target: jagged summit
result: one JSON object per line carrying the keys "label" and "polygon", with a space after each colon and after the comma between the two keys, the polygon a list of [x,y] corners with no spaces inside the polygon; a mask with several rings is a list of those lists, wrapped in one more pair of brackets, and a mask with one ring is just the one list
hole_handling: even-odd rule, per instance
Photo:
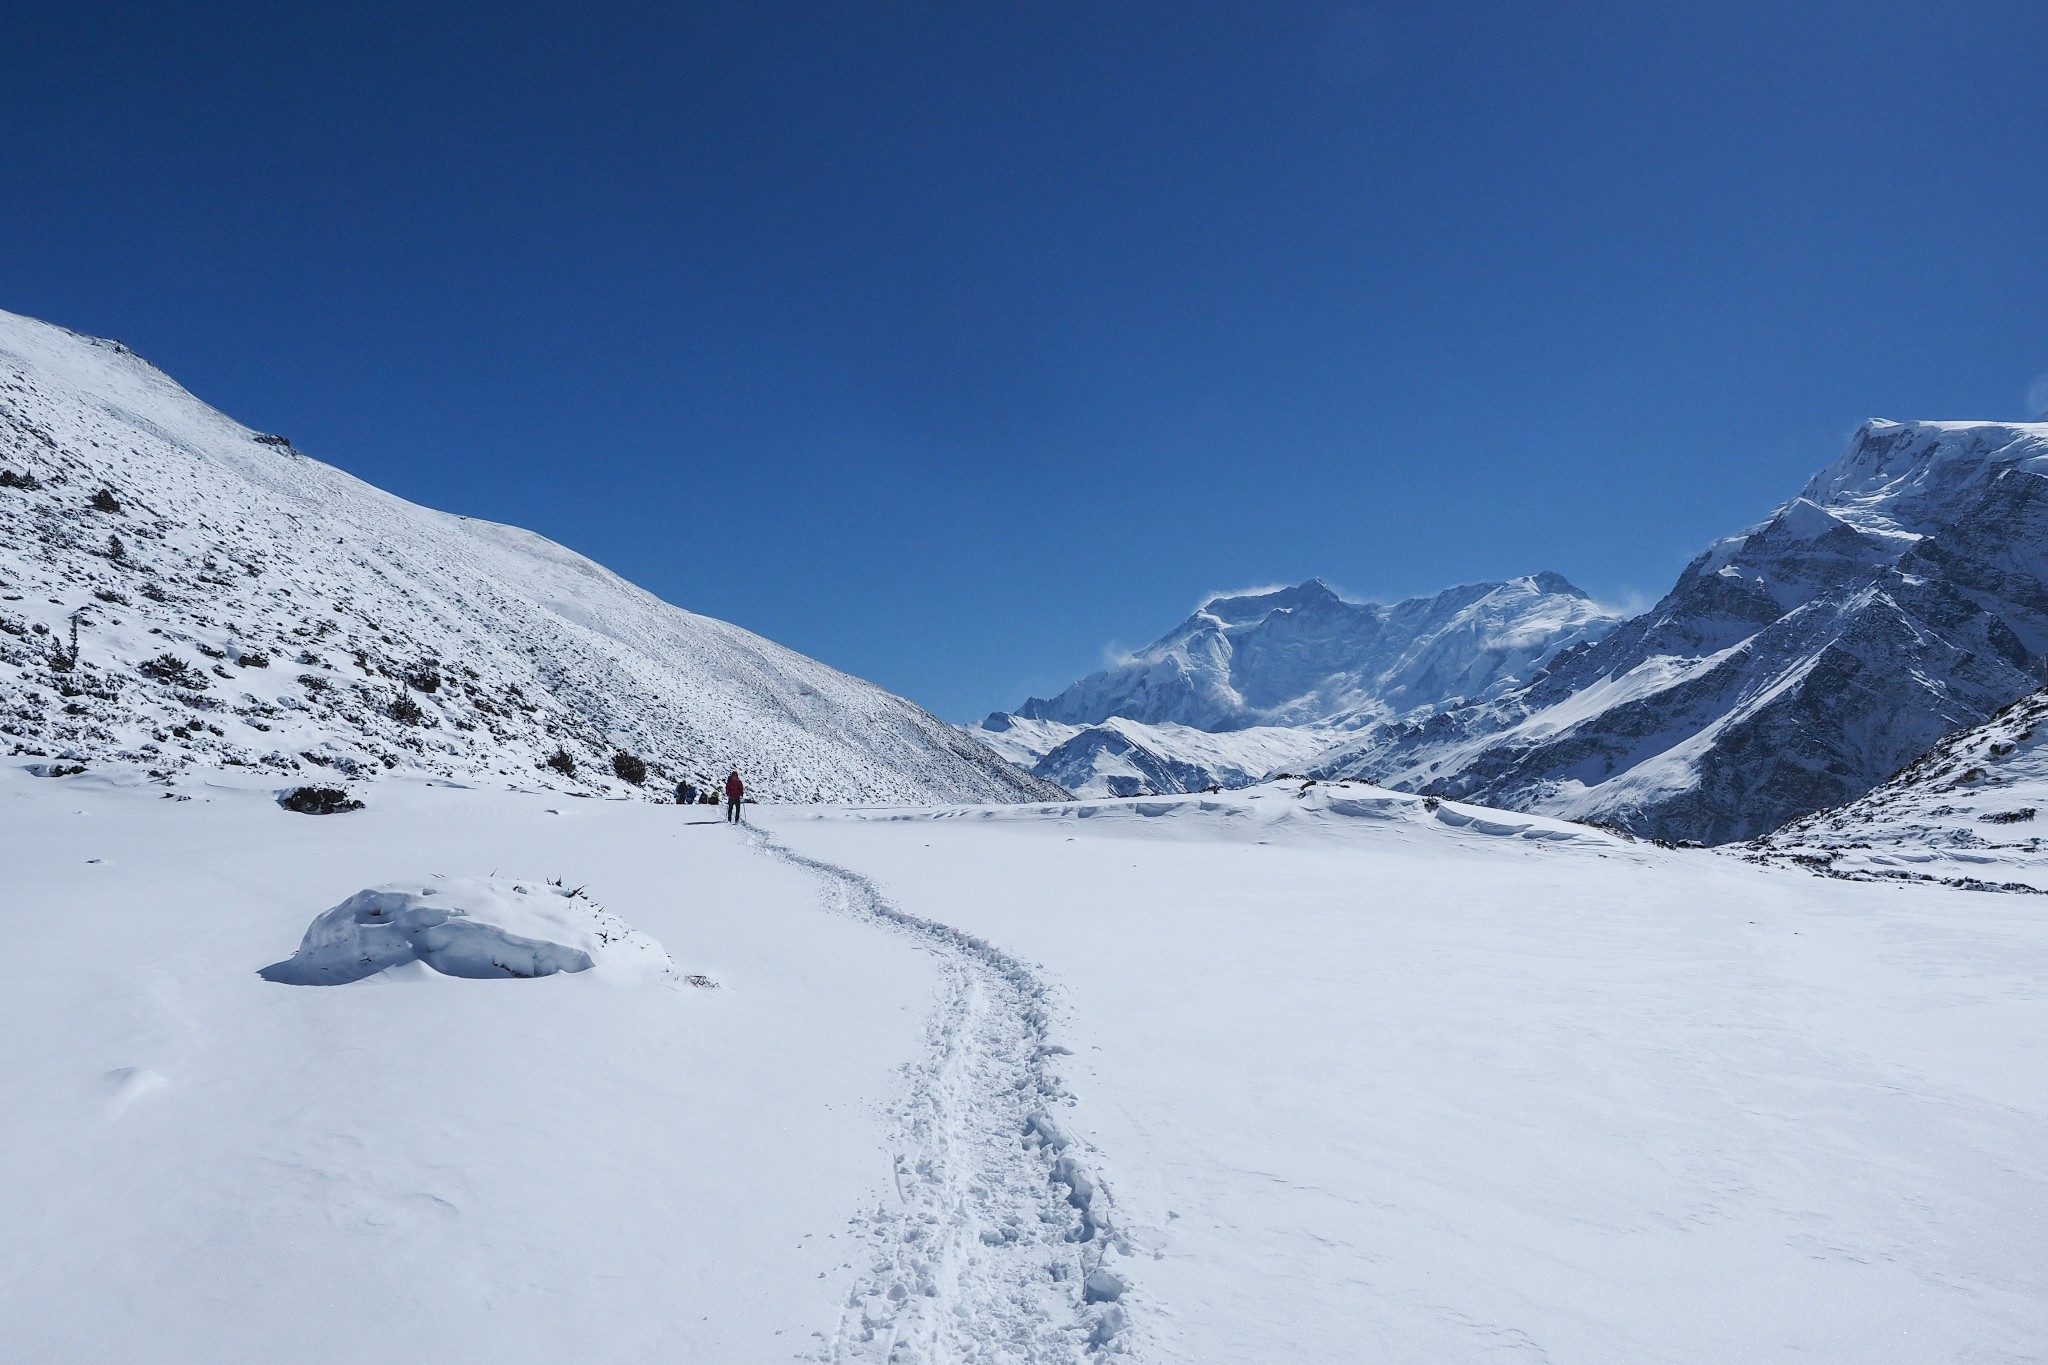
{"label": "jagged summit", "polygon": [[1798,498],[1828,511],[1841,520],[1869,533],[1927,534],[1940,527],[1959,500],[1982,495],[1996,479],[2009,472],[2048,473],[2048,424],[1944,421],[1903,422],[1873,418],[1864,423],[1841,456],[1803,489]]}
{"label": "jagged summit", "polygon": [[394,497],[212,410],[127,347],[0,311],[0,752],[59,763],[123,762],[165,773],[186,766],[240,766],[297,778],[415,770],[470,781],[619,789],[632,783],[621,753],[645,763],[649,784],[741,766],[767,798],[890,801],[1042,799],[1057,792],[909,703],[736,627],[672,607],[582,556],[530,532],[429,510]]}
{"label": "jagged summit", "polygon": [[1332,609],[1348,605],[1322,578],[1312,578],[1301,584],[1254,593],[1212,597],[1198,609],[1198,614],[1212,616],[1227,622],[1246,622],[1258,619],[1273,611]]}

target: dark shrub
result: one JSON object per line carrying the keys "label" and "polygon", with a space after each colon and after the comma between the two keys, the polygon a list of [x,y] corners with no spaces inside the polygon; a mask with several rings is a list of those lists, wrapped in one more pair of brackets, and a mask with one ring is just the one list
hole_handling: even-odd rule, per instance
{"label": "dark shrub", "polygon": [[242,651],[237,658],[238,665],[244,668],[267,668],[271,662],[268,655],[259,651]]}
{"label": "dark shrub", "polygon": [[352,798],[345,789],[320,786],[302,786],[283,793],[279,798],[279,804],[286,810],[309,815],[326,815],[362,809],[364,802]]}
{"label": "dark shrub", "polygon": [[403,692],[397,692],[392,698],[388,706],[388,711],[392,718],[406,725],[420,725],[424,718],[424,711],[412,697]]}
{"label": "dark shrub", "polygon": [[91,496],[90,505],[96,511],[117,514],[123,512],[123,506],[118,497],[110,488],[103,486]]}
{"label": "dark shrub", "polygon": [[33,491],[41,488],[41,484],[32,473],[23,472],[18,474],[11,470],[0,469],[0,488],[10,487]]}
{"label": "dark shrub", "polygon": [[121,561],[125,559],[125,545],[118,535],[110,535],[107,542],[105,553],[107,558],[114,561]]}
{"label": "dark shrub", "polygon": [[545,766],[569,777],[574,777],[576,773],[576,764],[574,758],[563,748],[559,748],[545,760]]}
{"label": "dark shrub", "polygon": [[431,694],[439,690],[443,682],[438,663],[431,661],[427,661],[406,672],[402,677],[407,685],[419,692]]}
{"label": "dark shrub", "polygon": [[189,688],[202,688],[208,685],[204,675],[179,656],[167,652],[136,666],[139,672],[157,681],[171,685]]}
{"label": "dark shrub", "polygon": [[615,754],[612,759],[612,767],[618,778],[632,785],[638,786],[644,783],[648,774],[647,767],[644,761],[632,753],[622,751]]}

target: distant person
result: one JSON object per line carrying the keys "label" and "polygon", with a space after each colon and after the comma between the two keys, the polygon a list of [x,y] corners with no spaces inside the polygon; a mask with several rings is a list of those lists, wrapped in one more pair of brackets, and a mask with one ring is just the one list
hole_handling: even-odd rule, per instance
{"label": "distant person", "polygon": [[724,786],[728,809],[727,816],[728,821],[736,824],[741,822],[741,808],[746,787],[735,767],[725,780]]}
{"label": "distant person", "polygon": [[688,805],[697,804],[697,790],[691,782],[685,780],[678,784],[676,796],[678,805]]}

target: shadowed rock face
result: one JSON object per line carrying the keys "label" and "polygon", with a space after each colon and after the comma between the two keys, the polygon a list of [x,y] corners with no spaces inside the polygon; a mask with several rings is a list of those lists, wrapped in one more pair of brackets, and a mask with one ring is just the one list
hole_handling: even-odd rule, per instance
{"label": "shadowed rock face", "polygon": [[1384,780],[1497,805],[1598,819],[1658,837],[1717,843],[1763,835],[1797,816],[1854,799],[1915,758],[1946,733],[1981,721],[2035,686],[2048,631],[2048,426],[1869,423],[1840,460],[1764,524],[1701,555],[1658,606],[1595,643],[1561,656],[1531,686],[1495,702],[1457,709],[1423,724],[1381,727],[1323,763],[1319,773]]}

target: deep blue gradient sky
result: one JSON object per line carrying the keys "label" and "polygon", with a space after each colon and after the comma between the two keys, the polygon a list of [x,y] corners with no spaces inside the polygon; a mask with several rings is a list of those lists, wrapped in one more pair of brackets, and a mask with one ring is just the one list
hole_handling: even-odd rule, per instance
{"label": "deep blue gradient sky", "polygon": [[723,616],[964,720],[1051,689],[1176,623],[1205,591],[1321,575],[1354,596],[1388,597],[1552,567],[1608,600],[1655,598],[1693,553],[1792,494],[1866,416],[2019,418],[2048,401],[2048,4],[2012,3],[1257,3],[342,5],[69,3],[13,8],[0,49],[0,306],[128,341],[211,403],[412,500],[539,529],[691,609]]}

